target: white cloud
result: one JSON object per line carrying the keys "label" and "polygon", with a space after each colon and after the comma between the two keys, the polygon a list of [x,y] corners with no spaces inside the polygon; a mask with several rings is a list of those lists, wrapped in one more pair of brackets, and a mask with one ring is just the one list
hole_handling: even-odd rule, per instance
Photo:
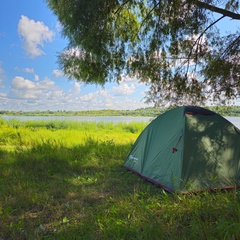
{"label": "white cloud", "polygon": [[34,82],[24,78],[20,76],[17,76],[13,79],[10,90],[10,94],[11,98],[22,99],[35,99],[42,98],[44,99],[49,96],[49,92],[51,92],[51,90],[54,90],[54,82],[48,79],[47,78],[40,82]]}
{"label": "white cloud", "polygon": [[0,81],[0,89],[4,88],[3,80],[1,78]]}
{"label": "white cloud", "polygon": [[35,81],[39,81],[39,76],[36,74],[34,74],[34,79]]}
{"label": "white cloud", "polygon": [[43,46],[45,41],[46,42],[50,42],[53,40],[54,34],[44,23],[39,21],[35,22],[34,20],[30,19],[27,17],[22,15],[20,21],[19,19],[18,27],[18,31],[19,35],[23,38],[24,45],[24,49],[29,56],[32,57],[36,57],[41,55],[44,54],[43,50],[41,49]]}
{"label": "white cloud", "polygon": [[34,87],[34,83],[32,81],[22,78],[24,77],[16,76],[13,80],[12,84],[12,88],[17,90],[26,89],[33,89]]}
{"label": "white cloud", "polygon": [[[144,107],[147,105],[132,97],[130,98],[127,94],[131,93],[137,86],[126,84],[128,83],[122,83],[115,87],[111,87],[107,89],[103,88],[98,89],[95,91],[86,93],[80,82],[71,82],[70,89],[64,90],[56,85],[51,79],[47,78],[36,81],[25,78],[22,76],[17,76],[13,78],[10,87],[9,92],[3,94],[0,92],[1,109],[14,110],[18,111],[47,110],[71,110],[76,111],[83,110],[106,109],[134,109]],[[122,95],[118,93],[122,91]],[[30,73],[35,72],[31,70]]]}
{"label": "white cloud", "polygon": [[81,92],[81,84],[78,82],[74,82],[73,87],[69,89],[69,91],[67,93],[66,98],[71,99],[78,99]]}
{"label": "white cloud", "polygon": [[34,90],[35,86],[33,82],[29,80],[25,80],[24,78],[18,76],[14,78],[11,85],[11,94],[13,98],[37,98],[36,91]]}
{"label": "white cloud", "polygon": [[113,94],[112,91],[104,89],[100,89],[100,90],[83,95],[82,95],[74,102],[74,106],[78,107],[79,105],[81,108],[81,110],[88,109],[94,110],[95,109],[134,109],[148,106],[143,102],[137,99],[130,98],[126,95],[124,96],[120,96],[120,97]]}
{"label": "white cloud", "polygon": [[32,68],[24,68],[23,71],[27,73],[34,73],[34,69]]}
{"label": "white cloud", "polygon": [[0,66],[0,89],[4,87],[3,83],[3,79],[4,71]]}
{"label": "white cloud", "polygon": [[89,93],[80,97],[79,99],[84,102],[90,102],[94,100],[94,98],[95,100],[97,95],[98,97],[98,92],[94,92],[96,93]]}
{"label": "white cloud", "polygon": [[140,85],[144,85],[145,84],[135,77],[130,77],[129,75],[123,74],[121,75],[122,81],[121,79],[120,84],[125,82],[126,83],[132,83],[136,85],[136,84]]}
{"label": "white cloud", "polygon": [[74,86],[78,93],[79,91],[80,93],[80,83],[76,82],[75,81]]}
{"label": "white cloud", "polygon": [[34,75],[34,79],[35,81],[39,81],[39,77],[35,72],[33,68],[24,68],[23,71],[27,73],[33,73]]}
{"label": "white cloud", "polygon": [[114,96],[111,95],[108,91],[104,89],[100,89],[100,90],[83,95],[81,95],[76,103],[77,105],[81,106],[82,109],[101,109],[114,108]]}
{"label": "white cloud", "polygon": [[58,21],[57,22],[55,27],[58,32],[61,33],[63,28],[62,24]]}
{"label": "white cloud", "polygon": [[61,77],[65,76],[64,75],[63,71],[56,69],[57,70],[53,70],[53,74],[56,78]]}
{"label": "white cloud", "polygon": [[113,92],[115,92],[116,95],[120,96],[125,95],[129,95],[134,93],[135,91],[135,85],[133,84],[129,85],[125,83],[123,83],[118,86],[112,88]]}
{"label": "white cloud", "polygon": [[3,81],[0,77],[0,89],[4,87],[3,85]]}

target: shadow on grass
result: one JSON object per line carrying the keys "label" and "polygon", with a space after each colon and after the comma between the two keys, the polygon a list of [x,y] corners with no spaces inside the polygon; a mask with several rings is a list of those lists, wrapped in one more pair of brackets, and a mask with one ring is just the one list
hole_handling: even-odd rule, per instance
{"label": "shadow on grass", "polygon": [[139,177],[125,170],[122,165],[127,154],[131,146],[128,144],[117,145],[111,141],[97,141],[89,138],[84,145],[79,145],[68,148],[56,142],[47,142],[28,148],[19,147],[19,149],[11,153],[1,150],[1,171],[0,175],[1,193],[0,218],[3,223],[0,227],[0,239],[27,239],[53,236],[60,232],[59,236],[64,232],[65,236],[72,233],[72,229],[78,230],[88,239],[103,236],[105,230],[101,225],[101,221],[105,219],[112,207],[115,206],[119,214],[126,214],[128,217],[128,210],[118,204],[123,204],[126,199],[130,199],[140,192],[146,190],[151,185],[145,185],[141,186]]}
{"label": "shadow on grass", "polygon": [[145,239],[215,239],[229,238],[236,239],[240,234],[240,227],[239,223],[240,209],[239,204],[240,200],[238,194],[233,200],[233,194],[206,196],[180,196],[164,194],[161,189],[124,169],[122,165],[131,146],[127,144],[118,145],[111,141],[97,141],[89,138],[84,145],[80,145],[69,147],[64,146],[56,142],[44,142],[29,148],[20,147],[14,152],[0,151],[0,223],[0,239]]}

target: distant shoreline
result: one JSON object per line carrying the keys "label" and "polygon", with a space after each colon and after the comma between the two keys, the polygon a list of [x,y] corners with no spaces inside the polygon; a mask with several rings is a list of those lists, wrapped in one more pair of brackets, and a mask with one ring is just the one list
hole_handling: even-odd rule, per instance
{"label": "distant shoreline", "polygon": [[[142,108],[134,110],[95,110],[73,111],[68,111],[64,110],[52,111],[48,110],[44,111],[16,111],[0,110],[0,117],[8,115],[9,116],[90,116],[94,117],[103,116],[128,116],[135,117],[133,116],[144,117],[155,117],[163,113],[169,109],[165,108],[158,108],[150,107],[148,108]],[[240,106],[232,106],[228,107],[222,106],[219,106],[215,107],[205,107],[223,116],[231,116],[240,117]]]}

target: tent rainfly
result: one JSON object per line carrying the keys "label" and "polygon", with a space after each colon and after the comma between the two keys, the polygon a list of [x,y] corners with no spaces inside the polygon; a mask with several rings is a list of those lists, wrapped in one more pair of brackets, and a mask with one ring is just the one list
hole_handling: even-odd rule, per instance
{"label": "tent rainfly", "polygon": [[160,115],[149,124],[138,137],[131,149],[124,164],[124,167],[139,174],[148,180],[160,186],[169,192],[187,192],[210,189],[220,189],[224,188],[235,187],[239,184],[240,176],[240,130],[227,120],[215,112],[203,108],[192,106],[181,106],[168,111]]}

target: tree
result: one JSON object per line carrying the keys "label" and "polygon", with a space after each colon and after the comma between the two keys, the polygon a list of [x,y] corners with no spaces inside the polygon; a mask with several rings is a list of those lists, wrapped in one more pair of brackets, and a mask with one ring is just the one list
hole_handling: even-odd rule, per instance
{"label": "tree", "polygon": [[240,20],[239,7],[239,0],[128,0],[46,0],[48,5],[57,16],[63,27],[62,34],[69,39],[69,44],[64,51],[59,54],[59,63],[67,77],[88,83],[95,83],[103,85],[110,81],[120,81],[123,75],[133,76],[150,86],[146,100],[162,106],[169,102],[173,104],[202,104],[207,101],[224,102],[239,97],[240,87],[240,41],[239,28],[232,33],[221,33],[216,24],[224,18],[228,18],[236,21]]}

